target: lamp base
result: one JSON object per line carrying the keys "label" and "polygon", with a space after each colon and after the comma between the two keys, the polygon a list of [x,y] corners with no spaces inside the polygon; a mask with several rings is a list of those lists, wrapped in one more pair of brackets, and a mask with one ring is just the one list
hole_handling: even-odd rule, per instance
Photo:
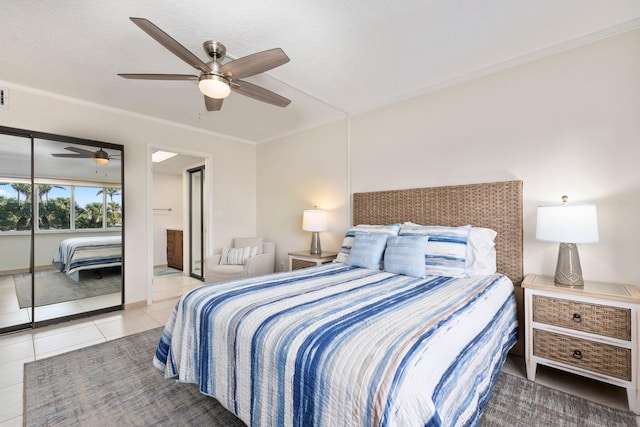
{"label": "lamp base", "polygon": [[312,232],[312,237],[310,249],[310,254],[313,255],[319,255],[322,253],[319,235],[319,232]]}
{"label": "lamp base", "polygon": [[557,265],[554,280],[556,285],[571,287],[583,287],[584,284],[577,245],[573,243],[560,243],[559,247]]}

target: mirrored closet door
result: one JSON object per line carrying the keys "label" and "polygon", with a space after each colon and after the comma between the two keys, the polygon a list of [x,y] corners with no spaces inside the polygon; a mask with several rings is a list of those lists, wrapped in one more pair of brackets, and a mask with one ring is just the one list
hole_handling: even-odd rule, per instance
{"label": "mirrored closet door", "polygon": [[[2,193],[4,205],[10,218],[12,211],[29,211],[28,221],[17,217],[14,224],[7,224],[0,232],[2,258],[14,256],[23,261],[8,261],[0,269],[0,286],[6,282],[13,292],[0,293],[7,311],[15,309],[27,315],[26,326],[34,327],[99,312],[122,308],[123,302],[123,223],[124,219],[123,192],[123,146],[55,135],[24,132],[25,136],[7,135],[20,130],[0,128],[0,138],[17,138],[28,148],[21,152],[30,168],[25,171],[15,169],[6,144],[0,144],[0,174],[3,184],[0,189],[13,189],[15,193]],[[24,327],[25,319],[14,314],[16,321],[4,322],[0,313],[0,332]],[[22,254],[24,245],[29,247],[26,266]],[[21,242],[20,250],[9,244],[11,239]]]}

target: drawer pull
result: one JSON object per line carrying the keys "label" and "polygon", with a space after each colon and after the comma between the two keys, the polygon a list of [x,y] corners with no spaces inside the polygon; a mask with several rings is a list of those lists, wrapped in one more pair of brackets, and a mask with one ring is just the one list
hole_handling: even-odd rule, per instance
{"label": "drawer pull", "polygon": [[574,350],[573,355],[574,358],[580,360],[578,359],[582,359],[582,354],[580,350]]}
{"label": "drawer pull", "polygon": [[574,313],[573,316],[573,321],[577,323],[580,323],[582,320],[580,313]]}

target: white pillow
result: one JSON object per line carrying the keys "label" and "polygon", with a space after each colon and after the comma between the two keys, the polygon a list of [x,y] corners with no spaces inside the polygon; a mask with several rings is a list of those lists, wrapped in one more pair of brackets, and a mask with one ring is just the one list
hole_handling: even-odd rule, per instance
{"label": "white pillow", "polygon": [[390,236],[397,236],[400,229],[400,224],[389,224],[387,225],[359,225],[349,228],[346,233],[339,252],[334,262],[340,262],[344,263],[348,260],[353,243],[355,234],[357,232],[380,233]]}
{"label": "white pillow", "polygon": [[256,256],[258,251],[258,247],[253,247],[233,248],[223,247],[220,262],[221,265],[244,265],[249,257]]}
{"label": "white pillow", "polygon": [[472,227],[467,244],[466,265],[466,274],[470,276],[475,275],[491,275],[496,273],[496,253],[494,240],[498,232],[488,228],[476,227]]}

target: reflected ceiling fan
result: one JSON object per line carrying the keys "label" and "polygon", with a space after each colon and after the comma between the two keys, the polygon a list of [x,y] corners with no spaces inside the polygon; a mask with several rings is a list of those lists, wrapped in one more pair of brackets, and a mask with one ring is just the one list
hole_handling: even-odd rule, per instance
{"label": "reflected ceiling fan", "polygon": [[200,90],[204,95],[206,110],[211,111],[217,111],[221,109],[224,99],[232,91],[251,98],[280,107],[286,107],[292,101],[269,90],[240,79],[262,73],[289,62],[289,58],[282,49],[276,48],[256,53],[236,59],[224,64],[222,62],[226,54],[226,47],[218,41],[204,41],[203,46],[205,51],[211,59],[207,64],[154,24],[147,19],[130,17],[129,19],[163,46],[185,62],[200,71],[199,76],[183,74],[117,74],[123,78],[132,79],[161,80],[180,80],[197,81]]}
{"label": "reflected ceiling fan", "polygon": [[93,162],[99,165],[107,165],[111,159],[116,159],[120,157],[116,155],[110,155],[105,151],[101,148],[94,152],[94,151],[87,150],[71,146],[68,146],[64,148],[74,153],[53,153],[52,156],[54,157],[71,158],[89,158],[93,159]]}

